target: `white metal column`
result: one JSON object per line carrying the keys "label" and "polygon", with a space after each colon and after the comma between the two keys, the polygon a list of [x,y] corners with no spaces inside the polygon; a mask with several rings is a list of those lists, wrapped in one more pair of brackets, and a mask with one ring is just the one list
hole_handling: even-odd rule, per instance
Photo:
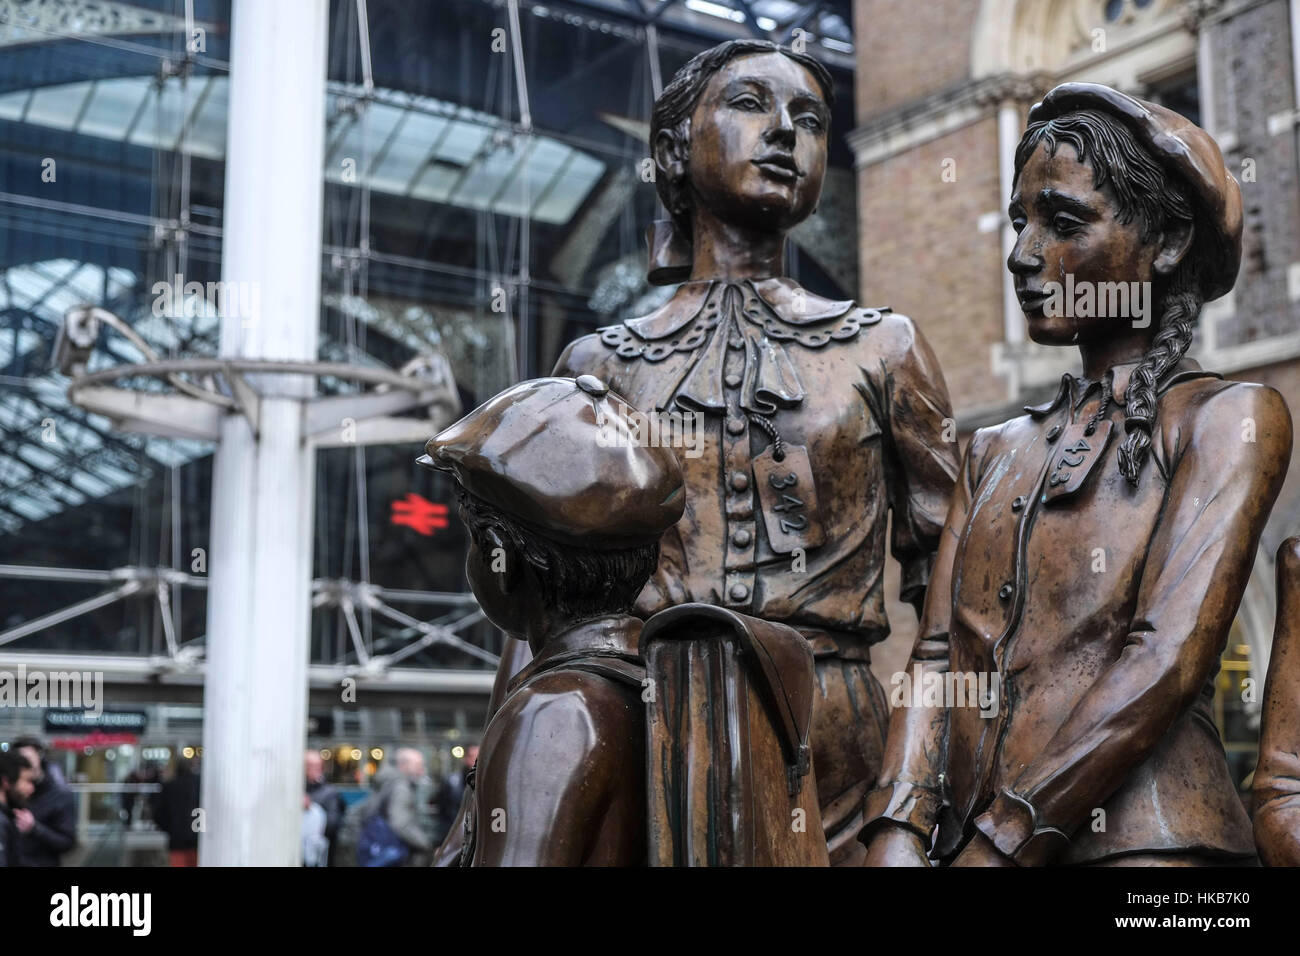
{"label": "white metal column", "polygon": [[[294,865],[298,862],[306,708],[315,455],[303,440],[302,400],[314,390],[314,378],[262,376],[254,385],[262,392],[257,431],[242,414],[225,417],[214,465],[210,544],[202,802],[205,828],[199,840],[202,865]],[[319,314],[328,0],[236,0],[233,4],[223,240],[223,280],[254,290],[261,314],[222,316],[221,355],[251,358],[316,360]]]}

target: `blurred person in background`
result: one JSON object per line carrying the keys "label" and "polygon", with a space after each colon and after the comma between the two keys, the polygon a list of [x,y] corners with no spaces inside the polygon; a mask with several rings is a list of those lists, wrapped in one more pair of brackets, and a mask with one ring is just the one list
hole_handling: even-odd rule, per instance
{"label": "blurred person in background", "polygon": [[22,809],[35,791],[34,770],[27,758],[16,751],[0,752],[0,867],[17,866],[17,851],[18,831],[14,821],[14,814]]}
{"label": "blurred person in background", "polygon": [[[133,790],[120,794],[120,816],[127,830],[131,827],[135,814],[135,807],[139,794]],[[144,776],[138,768],[133,768],[124,779],[124,783],[129,786],[135,786],[144,783]]]}
{"label": "blurred person in background", "polygon": [[327,847],[326,856],[327,862],[319,865],[334,865],[335,845],[345,810],[344,802],[340,793],[325,778],[323,761],[318,751],[306,750],[304,760],[306,796],[323,810],[325,816],[324,837]]}
{"label": "blurred person in background", "polygon": [[180,758],[177,762],[174,775],[155,796],[152,805],[152,814],[155,825],[168,835],[169,865],[173,867],[197,867],[198,832],[195,826],[195,811],[200,807],[200,777],[191,760]]}
{"label": "blurred person in background", "polygon": [[304,867],[324,867],[328,865],[328,853],[330,844],[325,835],[327,824],[327,813],[309,794],[303,793],[303,813],[300,832],[301,842],[301,862]]}
{"label": "blurred person in background", "polygon": [[30,763],[35,790],[25,808],[14,810],[14,823],[18,831],[18,866],[56,867],[60,865],[60,857],[76,844],[76,804],[74,796],[56,766],[46,763],[44,743],[34,737],[23,737],[14,742],[14,748]]}
{"label": "blurred person in background", "polygon": [[425,777],[425,762],[422,754],[414,748],[403,747],[397,750],[391,763],[386,763],[376,774],[372,782],[375,792],[368,798],[358,816],[363,820],[357,846],[357,864],[361,866],[427,866],[431,860],[432,842],[420,822],[417,808],[421,805],[417,794]]}

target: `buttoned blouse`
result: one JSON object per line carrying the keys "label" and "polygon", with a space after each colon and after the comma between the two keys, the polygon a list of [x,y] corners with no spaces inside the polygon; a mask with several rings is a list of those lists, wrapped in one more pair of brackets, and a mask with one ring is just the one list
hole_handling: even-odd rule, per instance
{"label": "buttoned blouse", "polygon": [[[696,414],[701,436],[697,456],[677,446],[687,488],[686,514],[663,538],[658,569],[640,596],[636,611],[642,615],[697,600],[822,633],[842,651],[881,640],[889,633],[882,592],[887,512],[893,510],[892,552],[903,564],[903,597],[920,605],[957,469],[956,436],[948,394],[933,354],[911,320],[888,311],[820,298],[783,277],[763,280],[685,282],[661,309],[576,340],[559,360],[555,375],[595,374],[641,413]],[[798,480],[786,465],[806,451],[809,473]]]}

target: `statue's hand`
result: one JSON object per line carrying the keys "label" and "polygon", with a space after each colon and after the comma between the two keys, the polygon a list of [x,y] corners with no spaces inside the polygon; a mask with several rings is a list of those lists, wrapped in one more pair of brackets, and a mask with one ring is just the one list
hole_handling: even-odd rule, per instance
{"label": "statue's hand", "polygon": [[870,840],[863,866],[899,867],[927,867],[931,865],[927,857],[925,847],[920,837],[913,831],[904,827],[890,824],[880,827]]}

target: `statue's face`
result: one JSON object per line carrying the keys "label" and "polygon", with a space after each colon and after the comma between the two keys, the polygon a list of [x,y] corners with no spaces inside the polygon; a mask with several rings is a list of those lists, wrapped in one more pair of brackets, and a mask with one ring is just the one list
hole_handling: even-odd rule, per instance
{"label": "statue's face", "polygon": [[808,217],[817,205],[825,173],[830,114],[814,76],[800,64],[779,53],[745,55],[731,60],[710,79],[691,117],[689,152],[689,173],[695,202],[708,208],[718,219],[752,228],[787,230]]}
{"label": "statue's face", "polygon": [[[1061,345],[1104,339],[1151,319],[1153,264],[1161,248],[1157,239],[1143,243],[1139,218],[1118,222],[1118,209],[1110,184],[1094,189],[1092,166],[1079,162],[1075,147],[1062,142],[1051,157],[1041,143],[1022,168],[1008,211],[1019,237],[1006,263],[1014,277],[1015,290],[1028,321],[1029,337],[1038,344]],[[1116,296],[1110,283],[1137,283],[1126,287],[1126,300]],[[1082,298],[1091,288],[1092,306],[1085,307]],[[1059,299],[1049,296],[1055,290],[1061,290]],[[1128,308],[1116,307],[1125,300]]]}

